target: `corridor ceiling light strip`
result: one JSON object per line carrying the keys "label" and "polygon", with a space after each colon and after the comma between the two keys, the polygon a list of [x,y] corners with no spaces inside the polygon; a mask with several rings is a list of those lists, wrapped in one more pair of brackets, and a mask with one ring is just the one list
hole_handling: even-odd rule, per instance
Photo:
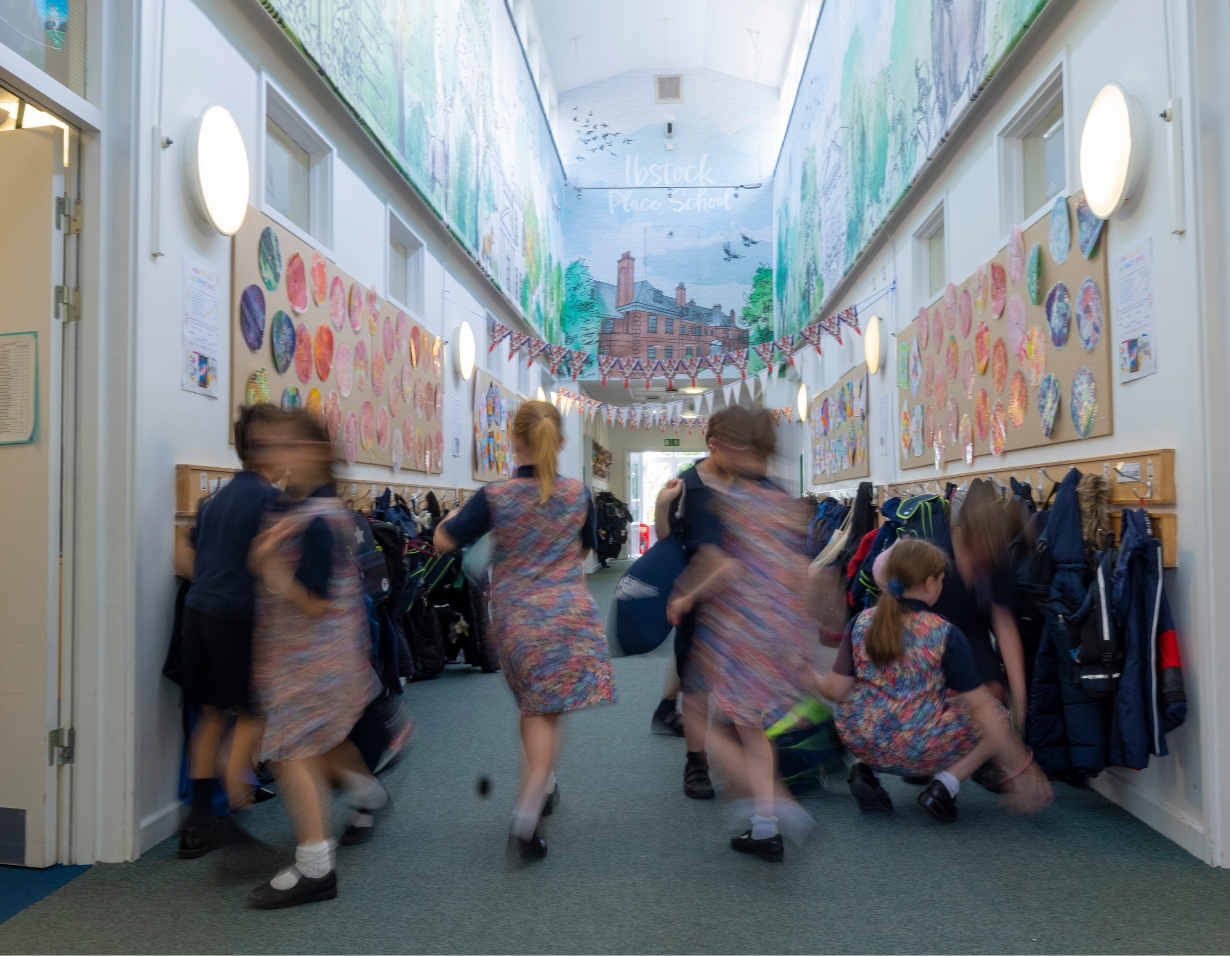
{"label": "corridor ceiling light strip", "polygon": [[250,171],[248,157],[241,133],[233,117],[224,107],[214,104],[205,108],[189,130],[185,166],[189,191],[198,212],[202,218],[224,236],[233,236],[242,226],[249,203]]}

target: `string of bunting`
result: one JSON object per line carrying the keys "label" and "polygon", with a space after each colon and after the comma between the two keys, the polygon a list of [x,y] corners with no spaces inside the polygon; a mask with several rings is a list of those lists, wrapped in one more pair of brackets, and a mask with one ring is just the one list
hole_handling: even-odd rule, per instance
{"label": "string of bunting", "polygon": [[[589,424],[599,417],[609,425],[649,431],[656,426],[662,434],[670,427],[677,436],[683,427],[690,436],[697,427],[703,435],[709,421],[707,416],[683,414],[684,400],[655,405],[616,406],[608,404],[570,390],[560,388],[556,390],[557,404],[563,412],[577,410]],[[796,408],[791,405],[769,409],[775,424],[780,425],[783,417],[788,424],[792,423]]]}

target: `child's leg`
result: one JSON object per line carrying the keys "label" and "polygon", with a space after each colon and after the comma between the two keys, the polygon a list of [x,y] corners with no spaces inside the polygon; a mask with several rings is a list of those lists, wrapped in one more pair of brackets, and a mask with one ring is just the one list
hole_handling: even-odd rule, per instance
{"label": "child's leg", "polygon": [[299,845],[318,844],[327,840],[327,826],[329,807],[328,791],[323,787],[324,768],[320,757],[280,761],[274,768],[283,799],[288,809]]}
{"label": "child's leg", "polygon": [[192,732],[189,754],[189,778],[194,779],[213,779],[217,776],[218,752],[225,730],[225,714],[214,706],[206,705],[201,708],[200,716]]}
{"label": "child's leg", "polygon": [[252,782],[256,753],[260,743],[263,730],[263,722],[260,718],[241,711],[237,718],[226,775],[226,784],[230,805],[233,810],[247,805],[251,800],[254,787]]}
{"label": "child's leg", "polygon": [[558,741],[557,728],[559,713],[551,714],[523,715],[520,722],[521,735],[526,759],[526,767],[513,823],[513,834],[522,839],[529,839],[536,828],[552,775]]}
{"label": "child's leg", "polygon": [[[746,767],[747,783],[753,800],[756,817],[775,821],[774,805],[775,791],[775,763],[773,747],[761,727],[737,724],[735,729],[742,747]],[[756,833],[752,838],[761,838]]]}

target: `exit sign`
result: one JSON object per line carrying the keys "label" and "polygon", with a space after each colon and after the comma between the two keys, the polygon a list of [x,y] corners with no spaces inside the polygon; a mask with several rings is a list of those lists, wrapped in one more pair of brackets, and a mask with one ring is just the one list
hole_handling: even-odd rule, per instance
{"label": "exit sign", "polygon": [[680,446],[680,439],[676,438],[666,438],[664,442],[665,447],[675,447]]}

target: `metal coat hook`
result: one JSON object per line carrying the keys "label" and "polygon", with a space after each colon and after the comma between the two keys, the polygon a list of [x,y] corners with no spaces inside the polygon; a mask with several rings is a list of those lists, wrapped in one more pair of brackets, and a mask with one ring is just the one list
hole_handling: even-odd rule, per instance
{"label": "metal coat hook", "polygon": [[[1154,474],[1152,458],[1146,460],[1145,494],[1141,495],[1137,485],[1133,490],[1133,494],[1142,502],[1153,498],[1153,486]],[[1123,471],[1120,466],[1123,462],[1112,466],[1108,461],[1104,466],[1104,476],[1109,482],[1109,473],[1112,469],[1119,476],[1132,482],[1141,481],[1139,473],[1134,474]]]}

